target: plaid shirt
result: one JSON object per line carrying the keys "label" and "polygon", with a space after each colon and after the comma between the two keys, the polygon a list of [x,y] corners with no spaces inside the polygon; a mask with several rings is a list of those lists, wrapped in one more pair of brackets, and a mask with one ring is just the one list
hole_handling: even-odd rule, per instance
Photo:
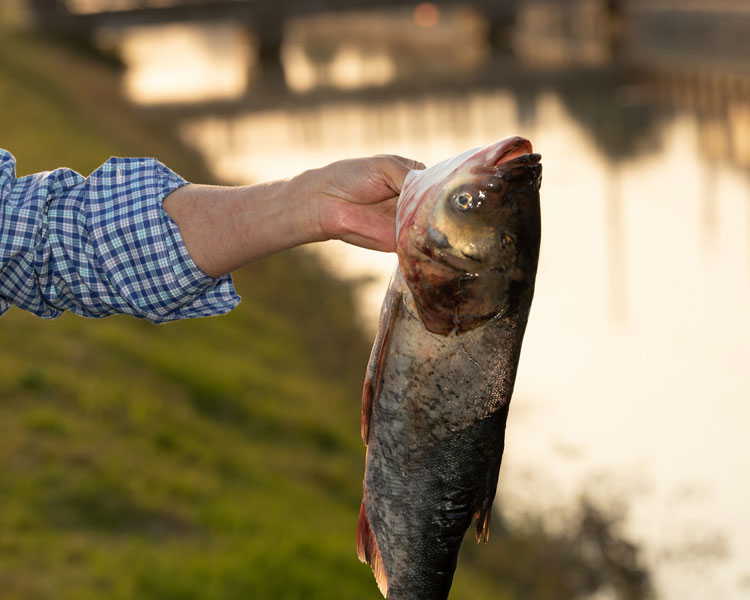
{"label": "plaid shirt", "polygon": [[187,182],[153,158],[112,158],[86,178],[66,168],[16,179],[14,156],[0,148],[0,316],[13,304],[44,318],[55,318],[67,310],[88,317],[102,317],[117,313],[130,314],[157,323],[179,319],[222,314],[234,308],[239,301],[229,275],[216,279],[207,276],[195,264],[186,250],[178,228],[162,208],[163,197]]}

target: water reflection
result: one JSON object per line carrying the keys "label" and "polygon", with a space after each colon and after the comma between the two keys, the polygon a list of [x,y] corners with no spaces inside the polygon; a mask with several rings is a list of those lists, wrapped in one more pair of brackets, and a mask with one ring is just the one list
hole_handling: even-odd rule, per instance
{"label": "water reflection", "polygon": [[[750,343],[750,74],[736,58],[725,41],[706,53],[679,53],[691,38],[658,35],[656,8],[619,15],[599,1],[570,4],[589,11],[581,21],[572,20],[554,2],[527,2],[511,41],[517,56],[484,56],[467,84],[463,65],[456,83],[425,89],[404,76],[425,63],[397,40],[408,29],[429,37],[437,27],[460,27],[442,13],[442,25],[418,28],[413,14],[383,15],[384,28],[353,15],[290,24],[284,57],[289,87],[301,92],[326,87],[388,86],[385,92],[296,96],[279,107],[278,95],[265,100],[262,85],[254,89],[254,109],[246,108],[248,100],[184,121],[182,139],[200,150],[219,177],[236,182],[268,180],[348,156],[394,151],[429,163],[512,134],[527,135],[544,156],[543,239],[536,298],[525,344],[510,423],[499,498],[506,511],[532,504],[552,504],[593,489],[631,504],[630,531],[647,546],[665,598],[702,599],[711,595],[729,600],[746,595],[750,557],[750,492],[747,424],[750,420],[746,366]],[[363,289],[362,312],[371,328],[394,258],[335,244],[318,249],[341,276],[374,276],[376,281]],[[684,20],[699,46],[704,40],[691,17],[674,13],[673,28]],[[736,32],[744,12],[739,10],[725,31]]]}

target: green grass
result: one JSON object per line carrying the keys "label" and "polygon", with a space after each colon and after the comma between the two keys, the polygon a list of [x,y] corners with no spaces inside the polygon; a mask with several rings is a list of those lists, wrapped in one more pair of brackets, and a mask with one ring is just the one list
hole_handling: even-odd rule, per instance
{"label": "green grass", "polygon": [[[248,267],[235,275],[243,303],[228,316],[156,326],[124,316],[92,321],[71,315],[47,322],[14,309],[0,320],[0,597],[4,600],[184,600],[380,598],[371,573],[356,558],[354,540],[360,500],[364,449],[359,436],[360,391],[369,345],[354,321],[351,289],[327,276],[309,256],[295,250]],[[176,144],[169,122],[152,122],[120,100],[112,67],[50,40],[0,32],[0,145],[17,155],[19,175],[65,165],[87,174],[110,155],[154,155],[191,180],[210,180],[199,160]],[[460,562],[452,599],[573,598],[577,588],[553,577],[570,568],[574,577],[587,570],[559,558],[572,553],[570,538],[554,538],[540,531],[513,533],[501,527],[488,548],[469,548]]]}
{"label": "green grass", "polygon": [[[363,449],[358,438],[358,382],[351,376],[352,354],[364,362],[367,345],[351,330],[351,342],[338,348],[328,345],[319,329],[342,331],[334,322],[297,326],[297,314],[254,299],[253,288],[267,285],[266,272],[281,268],[291,276],[296,268],[308,276],[317,268],[298,255],[273,260],[237,276],[244,304],[228,316],[156,327],[126,317],[92,321],[69,315],[49,323],[14,310],[2,319],[0,359],[0,582],[4,598],[329,598],[331,581],[345,597],[377,597],[366,570],[357,563],[352,544],[359,502]],[[308,303],[320,295],[319,283],[296,282]],[[347,291],[331,284],[330,294],[340,294],[340,305],[348,303]],[[319,352],[310,352],[320,334]],[[327,319],[325,308],[319,309],[319,319]],[[342,366],[341,377],[331,376]]]}

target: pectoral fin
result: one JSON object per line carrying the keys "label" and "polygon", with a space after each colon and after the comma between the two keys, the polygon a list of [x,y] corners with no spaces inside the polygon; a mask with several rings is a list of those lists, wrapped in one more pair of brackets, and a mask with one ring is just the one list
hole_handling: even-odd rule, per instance
{"label": "pectoral fin", "polygon": [[384,357],[388,347],[394,323],[400,311],[403,295],[401,285],[402,279],[398,267],[393,276],[382,306],[377,334],[369,359],[363,389],[361,425],[361,432],[364,443],[368,444],[373,401],[378,395],[382,379],[382,372]]}

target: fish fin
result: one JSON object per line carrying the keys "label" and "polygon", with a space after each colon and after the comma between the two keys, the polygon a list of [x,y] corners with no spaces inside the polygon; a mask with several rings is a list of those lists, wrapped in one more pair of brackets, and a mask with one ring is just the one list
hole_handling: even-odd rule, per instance
{"label": "fish fin", "polygon": [[403,296],[400,284],[400,277],[397,269],[393,276],[381,309],[378,331],[371,352],[368,364],[363,388],[361,426],[361,432],[364,443],[368,445],[369,437],[370,422],[373,400],[378,396],[382,378],[382,371],[385,353],[388,347],[393,325],[399,312],[399,307]]}
{"label": "fish fin", "polygon": [[374,378],[369,375],[369,372],[365,379],[363,390],[361,424],[361,433],[363,441],[367,446],[369,439],[369,428],[372,409],[372,405],[374,394]]}
{"label": "fish fin", "polygon": [[489,539],[491,514],[491,504],[489,507],[480,509],[480,510],[476,516],[477,521],[476,538],[477,543],[483,542],[487,543]]}
{"label": "fish fin", "polygon": [[357,538],[357,551],[360,561],[369,564],[373,572],[379,589],[383,596],[387,598],[388,583],[381,556],[366,513],[364,500],[361,505],[358,525]]}
{"label": "fish fin", "polygon": [[492,505],[496,494],[500,465],[500,459],[488,469],[484,496],[480,500],[479,506],[474,516],[476,520],[476,537],[477,543],[482,542],[487,543],[489,539]]}

